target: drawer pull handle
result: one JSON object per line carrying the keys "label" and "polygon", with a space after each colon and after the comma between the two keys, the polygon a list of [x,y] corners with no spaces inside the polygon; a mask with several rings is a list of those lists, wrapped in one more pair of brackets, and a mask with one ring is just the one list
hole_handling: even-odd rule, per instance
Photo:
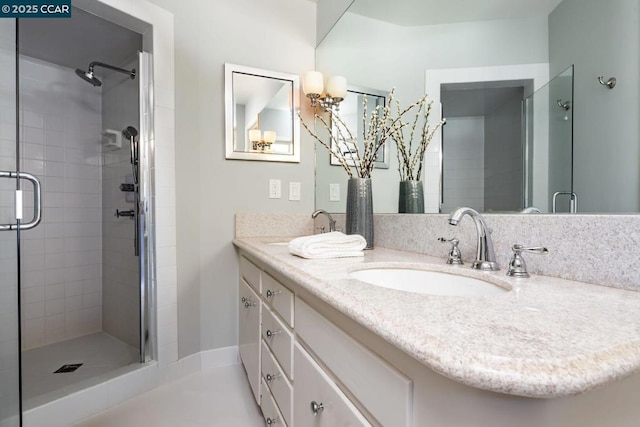
{"label": "drawer pull handle", "polygon": [[242,303],[244,303],[248,300],[247,299],[246,297],[242,297],[241,300]]}
{"label": "drawer pull handle", "polygon": [[266,293],[266,297],[268,298],[272,298],[277,295],[281,294],[283,292],[280,290],[273,291],[271,290],[267,290]]}
{"label": "drawer pull handle", "polygon": [[257,305],[256,302],[251,297],[247,298],[244,297],[240,300],[244,303],[244,307],[247,308],[254,307]]}
{"label": "drawer pull handle", "polygon": [[273,418],[267,417],[266,422],[267,425],[270,426],[275,424],[279,421],[278,420],[277,418]]}
{"label": "drawer pull handle", "polygon": [[316,416],[320,414],[324,409],[323,403],[319,403],[315,401],[312,401],[310,404],[310,408],[313,415]]}
{"label": "drawer pull handle", "polygon": [[270,383],[276,379],[280,377],[280,374],[276,374],[278,373],[274,374],[266,374],[265,377],[265,381],[268,383]]}
{"label": "drawer pull handle", "polygon": [[281,333],[283,331],[275,331],[267,330],[266,333],[266,337],[270,339],[274,338],[275,336],[276,335]]}

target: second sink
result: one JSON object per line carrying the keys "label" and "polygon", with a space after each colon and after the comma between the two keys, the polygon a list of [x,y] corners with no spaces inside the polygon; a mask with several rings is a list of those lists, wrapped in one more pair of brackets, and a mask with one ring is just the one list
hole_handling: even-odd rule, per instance
{"label": "second sink", "polygon": [[350,273],[351,277],[369,284],[386,288],[429,295],[452,296],[465,296],[469,297],[497,295],[502,294],[511,290],[490,282],[470,277],[442,272],[401,267],[393,268],[371,268],[354,271]]}

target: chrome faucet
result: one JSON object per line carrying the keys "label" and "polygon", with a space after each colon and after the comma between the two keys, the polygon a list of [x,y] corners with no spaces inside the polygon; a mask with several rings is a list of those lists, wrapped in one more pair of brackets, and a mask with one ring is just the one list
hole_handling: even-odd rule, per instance
{"label": "chrome faucet", "polygon": [[[314,220],[317,216],[321,214],[325,215],[328,219],[329,223],[329,231],[331,232],[336,231],[336,222],[330,214],[324,210],[320,209],[314,211],[311,216]],[[324,231],[324,226],[323,229]]]}
{"label": "chrome faucet", "polygon": [[468,207],[461,207],[452,212],[448,219],[449,224],[457,226],[463,216],[468,215],[473,219],[476,227],[477,235],[477,252],[476,259],[472,264],[471,268],[476,269],[490,271],[495,271],[499,270],[491,237],[491,230],[487,225],[480,213],[473,209]]}

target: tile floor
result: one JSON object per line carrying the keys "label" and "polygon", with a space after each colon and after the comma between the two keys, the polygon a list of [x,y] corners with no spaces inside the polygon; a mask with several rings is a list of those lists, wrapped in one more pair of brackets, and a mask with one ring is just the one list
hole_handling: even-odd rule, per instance
{"label": "tile floor", "polygon": [[[28,350],[22,353],[22,376],[24,409],[27,410],[85,387],[92,379],[103,380],[105,376],[121,368],[137,362],[138,358],[137,350],[105,333],[92,334]],[[83,363],[81,367],[74,372],[53,374],[61,365]]]}
{"label": "tile floor", "polygon": [[255,402],[242,365],[237,364],[213,369],[191,375],[174,382],[166,384],[115,406],[110,409],[76,424],[75,427],[137,427],[142,426],[165,427],[256,427],[264,425],[264,421]]}

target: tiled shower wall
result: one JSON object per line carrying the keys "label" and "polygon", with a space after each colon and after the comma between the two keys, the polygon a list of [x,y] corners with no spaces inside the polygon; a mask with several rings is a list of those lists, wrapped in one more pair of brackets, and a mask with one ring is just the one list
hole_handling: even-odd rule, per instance
{"label": "tiled shower wall", "polygon": [[[103,217],[103,237],[104,243],[102,256],[103,270],[103,296],[102,327],[104,331],[136,348],[139,346],[139,315],[140,311],[138,259],[134,254],[134,221],[129,218],[115,218],[115,209],[126,210],[134,209],[133,193],[126,194],[119,189],[120,183],[131,182],[132,174],[129,141],[123,138],[121,149],[104,148],[104,158],[102,189]],[[133,126],[139,131],[139,113],[138,78],[132,80],[126,74],[112,73],[103,78],[103,95],[102,99],[103,127],[119,131],[129,126]],[[126,69],[139,68],[136,59],[127,64],[117,64]]]}
{"label": "tiled shower wall", "polygon": [[[22,232],[22,347],[27,349],[98,331],[101,327],[101,260],[102,256],[101,227],[102,222],[101,199],[101,90],[90,85],[77,77],[72,69],[21,56],[20,61],[20,121],[22,170],[36,175],[43,183],[43,220],[41,225],[31,230]],[[32,192],[25,193],[25,204],[32,204]],[[24,218],[30,218],[31,212],[27,208]]]}

